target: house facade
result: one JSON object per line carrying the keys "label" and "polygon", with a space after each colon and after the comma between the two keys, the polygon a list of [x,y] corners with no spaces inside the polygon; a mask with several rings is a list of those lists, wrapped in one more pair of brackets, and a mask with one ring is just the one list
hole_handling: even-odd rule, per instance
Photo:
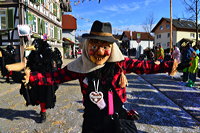
{"label": "house facade", "polygon": [[[31,45],[32,41],[36,38],[41,38],[47,40],[49,44],[53,47],[58,47],[56,48],[62,49],[62,11],[60,7],[60,0],[1,0],[0,3],[0,46],[3,46],[12,45],[15,47],[16,55],[16,60],[18,61],[22,59],[24,55],[24,49],[27,45]],[[24,25],[29,26],[31,30],[30,34],[25,35],[21,36],[18,32],[20,32],[18,26],[22,26],[20,25]]]}
{"label": "house facade", "polygon": [[121,46],[122,51],[124,50],[129,51],[129,55],[131,56],[135,56],[138,51],[138,48],[142,48],[143,50],[147,48],[153,48],[154,44],[154,38],[151,34],[146,32],[128,31],[124,31],[122,34],[121,38],[119,39],[122,41]]}
{"label": "house facade", "polygon": [[[193,45],[197,44],[196,43],[196,27],[194,22],[190,21],[183,20],[179,19],[173,19],[172,24],[172,45],[176,45],[180,47],[183,42],[184,44],[186,39],[187,40],[193,42]],[[170,19],[168,18],[161,18],[161,19],[156,25],[153,29],[152,32],[154,33],[155,37],[155,46],[161,45],[164,49],[170,48]],[[200,29],[199,32],[198,37],[199,39],[200,37]]]}
{"label": "house facade", "polygon": [[67,15],[62,15],[62,34],[63,40],[64,54],[65,58],[69,58],[74,57],[76,46],[77,48],[76,42],[75,35],[77,27],[77,21],[75,17],[71,15],[65,14]]}

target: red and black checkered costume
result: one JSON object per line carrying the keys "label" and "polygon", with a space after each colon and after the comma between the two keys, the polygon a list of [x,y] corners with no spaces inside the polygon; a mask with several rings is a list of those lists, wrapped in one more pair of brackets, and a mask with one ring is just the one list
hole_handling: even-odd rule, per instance
{"label": "red and black checkered costume", "polygon": [[[87,74],[73,72],[68,70],[66,65],[64,68],[58,71],[54,71],[56,72],[41,74],[43,73],[32,72],[30,76],[30,84],[35,85],[49,85],[58,84],[69,81],[78,79],[80,83],[81,89],[81,91],[83,95],[83,97],[87,94],[88,86],[83,83],[83,81],[87,75]],[[137,74],[145,74],[162,73],[171,72],[172,67],[173,65],[173,61],[162,62],[161,64],[157,65],[154,62],[150,61],[143,61],[127,58],[124,59],[126,60],[116,63],[121,66],[124,72],[124,74],[133,72]],[[112,83],[111,83],[113,87],[117,92],[117,93],[122,101],[123,102],[127,101],[126,100],[126,88],[120,88],[119,83],[119,78],[121,73],[121,69],[118,69],[115,73],[112,80]],[[103,85],[105,81],[103,80],[101,82]]]}
{"label": "red and black checkered costume", "polygon": [[[128,58],[125,58],[125,60],[118,62],[109,62],[111,63],[106,62],[104,67],[88,73],[81,73],[73,72],[68,70],[67,66],[66,66],[60,70],[51,73],[47,73],[41,74],[43,73],[31,72],[29,81],[31,85],[49,85],[58,84],[69,81],[78,79],[80,83],[81,91],[83,95],[83,104],[85,108],[83,116],[84,120],[83,121],[82,133],[116,133],[117,128],[108,114],[108,106],[101,110],[95,105],[97,104],[92,103],[89,97],[90,92],[94,91],[94,87],[93,82],[99,80],[99,87],[98,91],[103,92],[103,98],[107,106],[108,104],[108,91],[115,89],[114,98],[114,110],[118,113],[121,118],[125,118],[127,114],[124,114],[124,110],[121,103],[126,101],[126,88],[120,88],[119,82],[122,71],[124,72],[124,74],[133,72],[139,74],[147,74],[171,72],[172,67],[173,65],[173,61],[164,61],[157,65],[152,61],[146,61],[136,60]],[[84,82],[87,77],[88,81],[88,85]],[[122,102],[116,101],[121,99]]]}

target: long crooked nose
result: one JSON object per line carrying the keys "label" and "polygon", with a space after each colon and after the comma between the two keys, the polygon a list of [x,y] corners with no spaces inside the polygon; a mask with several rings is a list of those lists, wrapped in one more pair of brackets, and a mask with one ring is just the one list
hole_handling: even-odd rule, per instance
{"label": "long crooked nose", "polygon": [[101,47],[99,47],[97,51],[97,55],[99,55],[103,56],[105,52],[105,49]]}

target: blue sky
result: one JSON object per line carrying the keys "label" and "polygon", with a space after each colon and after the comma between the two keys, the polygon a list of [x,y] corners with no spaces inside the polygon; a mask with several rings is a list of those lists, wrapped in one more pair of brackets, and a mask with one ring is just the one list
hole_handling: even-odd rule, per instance
{"label": "blue sky", "polygon": [[[98,0],[84,0],[84,2],[81,1],[83,0],[71,0],[72,10],[72,12],[66,13],[73,15],[76,19],[77,17],[77,32],[76,30],[77,35],[81,35],[81,34],[89,32],[92,24],[95,20],[99,20],[105,22],[111,22],[113,30],[114,35],[115,34],[119,33],[120,34],[125,30],[140,31],[144,31],[142,27],[142,26],[145,22],[146,19],[152,14],[153,14],[156,24],[162,17],[166,17],[169,18],[170,16],[170,0],[103,0],[99,3],[98,4]],[[182,18],[184,13],[186,12],[185,7],[183,3],[183,0],[172,0],[173,12],[173,18]],[[80,1],[79,5],[77,2]]]}

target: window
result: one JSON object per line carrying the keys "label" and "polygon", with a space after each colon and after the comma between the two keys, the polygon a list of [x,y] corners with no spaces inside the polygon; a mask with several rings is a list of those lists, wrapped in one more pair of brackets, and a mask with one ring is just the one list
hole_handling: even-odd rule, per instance
{"label": "window", "polygon": [[48,22],[45,22],[45,32],[48,36]]}
{"label": "window", "polygon": [[183,27],[185,27],[180,21],[178,24]]}
{"label": "window", "polygon": [[37,21],[35,15],[33,20],[32,31],[35,32],[36,32],[36,27]]}
{"label": "window", "polygon": [[188,24],[189,27],[193,27],[193,25],[189,23]]}
{"label": "window", "polygon": [[7,28],[7,27],[6,24],[7,26],[6,19],[6,10],[0,10],[0,29],[3,30]]}
{"label": "window", "polygon": [[14,14],[13,9],[9,8],[8,9],[0,10],[0,29],[2,30],[9,29],[13,29],[14,27]]}
{"label": "window", "polygon": [[54,35],[53,32],[54,34],[54,29],[53,25],[50,25],[50,37],[52,37],[53,39]]}
{"label": "window", "polygon": [[161,38],[161,34],[159,34],[158,36],[157,34],[157,39],[160,38]]}
{"label": "window", "polygon": [[168,33],[167,35],[168,39],[170,37],[170,33]]}
{"label": "window", "polygon": [[47,0],[43,0],[43,3],[46,8],[49,9],[49,1]]}
{"label": "window", "polygon": [[195,34],[194,33],[190,33],[190,37],[193,38],[195,38]]}
{"label": "window", "polygon": [[159,34],[158,36],[157,34],[157,39],[160,38],[161,38],[161,34]]}
{"label": "window", "polygon": [[54,13],[53,12],[53,3],[50,3],[50,7],[49,8],[50,12]]}
{"label": "window", "polygon": [[60,37],[60,29],[58,29],[58,34],[57,38],[59,41]]}
{"label": "window", "polygon": [[169,29],[170,29],[170,25],[168,24],[166,24],[166,28]]}
{"label": "window", "polygon": [[160,30],[163,30],[163,26],[160,26]]}
{"label": "window", "polygon": [[36,32],[36,22],[37,24],[36,18],[33,14],[29,13],[28,14],[28,23],[31,25],[33,33],[34,32]]}

